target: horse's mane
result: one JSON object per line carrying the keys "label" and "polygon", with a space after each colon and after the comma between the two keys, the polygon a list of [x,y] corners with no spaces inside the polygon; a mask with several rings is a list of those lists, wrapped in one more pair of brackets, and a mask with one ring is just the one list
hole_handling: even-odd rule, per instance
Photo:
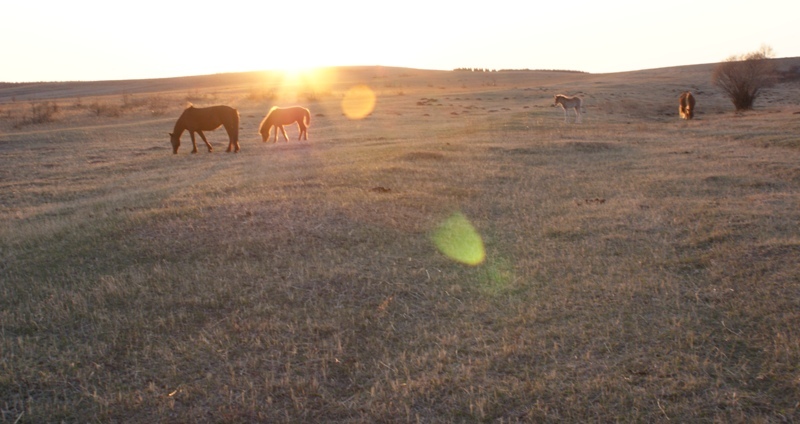
{"label": "horse's mane", "polygon": [[271,116],[275,110],[279,109],[279,107],[278,106],[274,106],[270,108],[270,109],[262,122],[262,123],[267,121]]}
{"label": "horse's mane", "polygon": [[269,121],[271,117],[273,112],[277,109],[279,109],[279,107],[277,106],[272,106],[262,121],[259,127],[260,129]]}

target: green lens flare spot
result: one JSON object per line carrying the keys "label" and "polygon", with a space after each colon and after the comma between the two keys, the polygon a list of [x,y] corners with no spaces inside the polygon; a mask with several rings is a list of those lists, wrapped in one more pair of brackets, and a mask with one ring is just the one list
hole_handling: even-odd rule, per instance
{"label": "green lens flare spot", "polygon": [[480,265],[485,259],[485,251],[482,239],[468,219],[462,213],[455,213],[438,226],[432,237],[433,242],[441,253],[453,260],[470,265]]}

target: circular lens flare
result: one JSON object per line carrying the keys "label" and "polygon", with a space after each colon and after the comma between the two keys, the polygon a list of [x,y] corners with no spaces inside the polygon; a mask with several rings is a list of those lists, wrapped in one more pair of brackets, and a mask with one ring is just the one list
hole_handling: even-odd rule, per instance
{"label": "circular lens flare", "polygon": [[480,265],[485,259],[486,255],[483,240],[474,227],[462,213],[455,213],[443,222],[434,233],[432,237],[434,243],[441,253],[455,261],[470,265]]}
{"label": "circular lens flare", "polygon": [[350,89],[345,95],[342,101],[342,109],[346,117],[350,119],[357,120],[362,119],[369,115],[374,109],[376,102],[376,96],[373,90],[365,85],[359,85]]}

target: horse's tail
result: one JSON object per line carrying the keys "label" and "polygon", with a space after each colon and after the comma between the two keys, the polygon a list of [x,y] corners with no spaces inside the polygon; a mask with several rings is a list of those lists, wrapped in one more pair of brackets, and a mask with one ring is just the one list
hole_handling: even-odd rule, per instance
{"label": "horse's tail", "polygon": [[310,126],[311,117],[310,115],[310,111],[307,109],[305,109],[304,112],[306,124],[308,126]]}

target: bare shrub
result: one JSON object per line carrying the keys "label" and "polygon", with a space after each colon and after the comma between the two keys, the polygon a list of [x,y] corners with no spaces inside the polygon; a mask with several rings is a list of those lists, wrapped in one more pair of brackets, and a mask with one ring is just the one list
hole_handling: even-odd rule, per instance
{"label": "bare shrub", "polygon": [[[31,102],[30,115],[23,114],[21,118],[17,120],[13,123],[13,127],[18,129],[24,126],[41,124],[51,122],[55,120],[55,115],[60,111],[58,104],[55,102],[43,102],[39,103]],[[10,120],[11,117],[11,112],[9,111],[7,115]]]}
{"label": "bare shrub", "polygon": [[122,110],[119,106],[101,102],[95,101],[90,104],[88,108],[95,116],[100,117],[104,116],[107,117],[118,117],[122,115]]}
{"label": "bare shrub", "polygon": [[31,106],[32,118],[33,123],[43,123],[50,122],[54,119],[54,115],[59,112],[59,105],[55,102],[45,102],[41,103],[32,103]]}
{"label": "bare shrub", "polygon": [[121,96],[122,103],[121,108],[126,110],[131,109],[135,109],[140,108],[149,107],[151,101],[151,97],[139,96],[135,96],[127,92],[123,92]]}
{"label": "bare shrub", "polygon": [[274,90],[262,88],[251,87],[249,92],[246,97],[249,100],[253,101],[274,100],[277,96]]}
{"label": "bare shrub", "polygon": [[324,91],[308,90],[301,94],[308,102],[316,102],[320,101],[324,98],[328,97],[332,97],[333,94],[329,91]]}
{"label": "bare shrub", "polygon": [[121,94],[122,102],[122,107],[125,108],[131,108],[135,106],[133,103],[133,97],[130,93],[126,92],[123,91],[122,96]]}
{"label": "bare shrub", "polygon": [[755,101],[763,89],[769,87],[775,82],[776,72],[774,63],[769,59],[774,56],[771,46],[762,46],[759,50],[738,56],[734,55],[715,67],[712,77],[712,82],[724,91],[734,105],[737,111],[751,110]]}
{"label": "bare shrub", "polygon": [[185,98],[187,102],[213,101],[217,99],[217,93],[205,93],[198,90],[193,90],[188,92]]}
{"label": "bare shrub", "polygon": [[148,103],[147,105],[150,112],[152,116],[161,116],[165,114],[168,107],[168,101],[164,98],[160,96],[155,95],[150,97],[147,99]]}

